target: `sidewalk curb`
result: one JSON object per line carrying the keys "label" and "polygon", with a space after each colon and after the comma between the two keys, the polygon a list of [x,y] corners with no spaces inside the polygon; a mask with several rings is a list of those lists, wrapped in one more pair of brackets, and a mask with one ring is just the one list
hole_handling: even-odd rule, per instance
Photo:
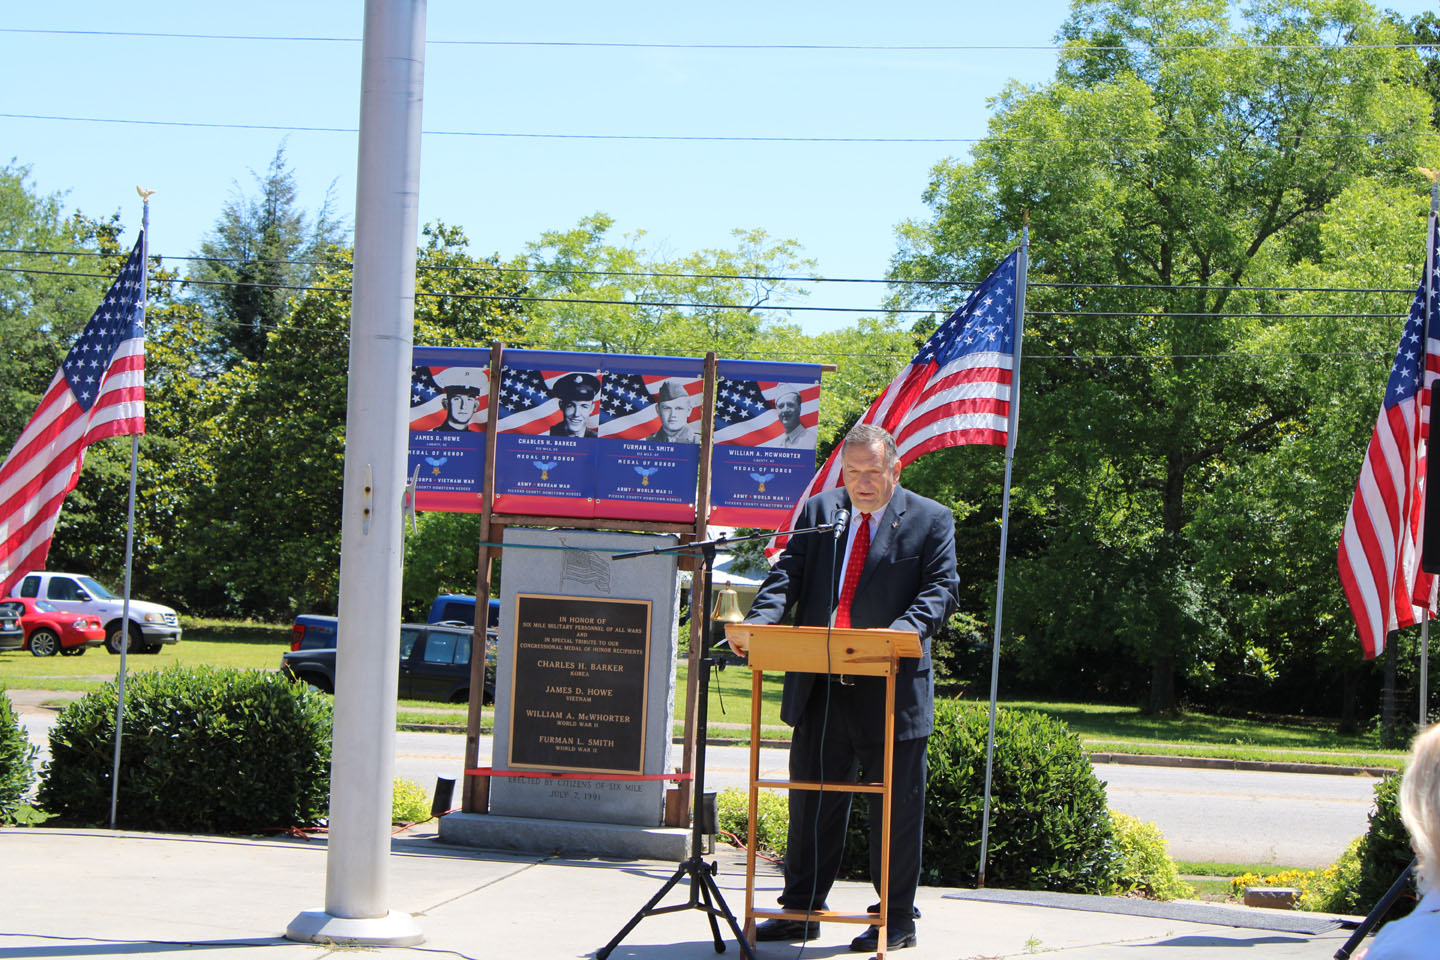
{"label": "sidewalk curb", "polygon": [[1092,764],[1106,763],[1203,769],[1240,770],[1327,775],[1384,777],[1397,771],[1384,767],[1343,766],[1308,763],[1158,755],[1124,754],[1097,752],[1088,754]]}
{"label": "sidewalk curb", "polygon": [[[1093,752],[1088,754],[1091,764],[1120,764],[1198,769],[1234,770],[1357,777],[1362,776],[1382,778],[1398,771],[1384,767],[1344,766],[1297,762],[1261,761],[1237,759]],[[463,728],[453,725],[397,723],[397,730],[464,734]],[[748,739],[711,737],[706,740],[706,745],[716,747],[746,747],[749,743]],[[764,749],[789,749],[790,740],[761,739],[760,746]],[[672,744],[683,745],[684,737],[672,737]],[[492,731],[482,731],[483,736]]]}

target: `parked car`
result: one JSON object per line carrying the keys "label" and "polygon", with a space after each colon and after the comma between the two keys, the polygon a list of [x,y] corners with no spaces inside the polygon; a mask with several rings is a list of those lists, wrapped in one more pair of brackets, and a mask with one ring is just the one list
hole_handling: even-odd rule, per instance
{"label": "parked car", "polygon": [[[424,699],[451,702],[469,702],[473,628],[446,624],[403,624],[400,629],[400,651],[398,696],[403,699]],[[307,683],[327,693],[334,692],[337,648],[291,650],[282,654],[281,670],[291,681]],[[496,635],[491,631],[486,646],[483,703],[493,703],[495,687],[495,661]]]}
{"label": "parked car", "polygon": [[0,601],[0,650],[20,650],[25,642],[25,634],[20,622],[20,617],[23,612],[23,606],[13,601]]}
{"label": "parked car", "polygon": [[24,634],[23,648],[28,648],[34,656],[81,655],[89,648],[104,643],[105,632],[98,616],[63,611],[50,601],[32,598],[8,598],[0,604],[20,606],[19,622]]}
{"label": "parked car", "polygon": [[337,647],[338,619],[333,616],[302,614],[296,616],[292,629],[290,650],[294,651],[314,649],[327,649]]}
{"label": "parked car", "polygon": [[60,610],[94,615],[100,620],[105,631],[107,649],[116,654],[121,653],[122,645],[128,643],[130,651],[141,653],[158,653],[163,644],[179,642],[182,632],[176,611],[171,607],[132,598],[130,602],[128,631],[122,627],[123,600],[93,578],[77,574],[41,571],[26,573],[15,592],[18,597],[48,600]]}
{"label": "parked car", "polygon": [[[475,596],[452,594],[440,594],[432,603],[427,619],[428,623],[456,622],[473,626],[475,622],[475,614],[476,600]],[[499,626],[500,604],[498,599],[489,599],[488,626],[492,630]]]}

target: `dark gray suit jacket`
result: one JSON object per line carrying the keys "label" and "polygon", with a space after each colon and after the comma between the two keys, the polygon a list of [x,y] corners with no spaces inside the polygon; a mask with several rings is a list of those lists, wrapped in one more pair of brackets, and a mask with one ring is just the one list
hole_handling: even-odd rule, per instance
{"label": "dark gray suit jacket", "polygon": [[[889,628],[917,632],[925,654],[919,659],[902,659],[896,690],[896,739],[905,740],[929,735],[933,728],[933,680],[929,641],[958,605],[953,512],[940,504],[897,487],[875,533],[851,608],[851,624],[858,628]],[[836,549],[834,536],[828,531],[794,536],[757,594],[746,619],[750,622],[779,623],[789,614],[797,625],[826,626],[838,592],[838,572],[843,563],[843,540]],[[812,694],[823,687],[823,676],[795,673],[786,675],[782,701],[782,719],[792,727],[798,723]],[[843,487],[813,496],[804,506],[796,524],[801,527],[829,522],[852,505]],[[873,677],[859,680],[878,691],[878,702],[871,704],[877,721],[883,723],[884,685]]]}

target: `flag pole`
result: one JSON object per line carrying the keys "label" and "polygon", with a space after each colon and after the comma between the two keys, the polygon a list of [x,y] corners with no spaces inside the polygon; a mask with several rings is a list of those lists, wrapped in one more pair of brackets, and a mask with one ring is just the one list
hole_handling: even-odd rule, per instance
{"label": "flag pole", "polygon": [[995,610],[984,792],[982,812],[982,830],[977,878],[977,888],[985,887],[997,702],[1000,643],[1003,613],[1003,603],[1013,456],[1018,433],[1022,344],[1028,264],[1028,209],[1024,217],[1021,245],[1017,262],[1016,296],[1014,318],[1014,357],[1010,393],[1005,458],[1004,484],[1002,494],[1002,524]]}
{"label": "flag pole", "polygon": [[[117,829],[118,790],[123,732],[124,700],[128,650],[130,643],[130,617],[131,581],[139,435],[131,433],[131,454],[125,547],[124,576],[120,633],[120,662],[117,680],[117,694],[115,738],[112,768],[112,791],[109,821],[110,830]],[[141,287],[139,301],[142,321],[148,305],[148,281],[149,197],[153,192],[137,189],[142,198],[141,265]]]}
{"label": "flag pole", "polygon": [[[1433,174],[1429,177],[1432,182],[1430,214],[1427,223],[1427,258],[1424,285],[1426,300],[1424,315],[1427,325],[1434,309],[1433,300],[1433,276],[1437,266],[1435,243],[1437,212],[1440,212],[1440,178]],[[1432,598],[1427,597],[1422,617],[1421,634],[1418,731],[1423,731],[1428,723],[1428,676],[1430,609]],[[1421,341],[1428,347],[1431,332],[1427,330]],[[1427,497],[1431,494],[1427,488]]]}

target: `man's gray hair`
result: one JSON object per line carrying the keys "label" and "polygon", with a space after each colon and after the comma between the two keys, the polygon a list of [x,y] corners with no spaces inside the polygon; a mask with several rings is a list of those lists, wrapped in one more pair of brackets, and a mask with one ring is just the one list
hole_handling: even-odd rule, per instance
{"label": "man's gray hair", "polygon": [[844,446],[853,443],[863,446],[879,443],[883,448],[886,465],[891,466],[899,461],[899,455],[896,443],[890,432],[874,424],[860,423],[851,428],[844,439]]}

